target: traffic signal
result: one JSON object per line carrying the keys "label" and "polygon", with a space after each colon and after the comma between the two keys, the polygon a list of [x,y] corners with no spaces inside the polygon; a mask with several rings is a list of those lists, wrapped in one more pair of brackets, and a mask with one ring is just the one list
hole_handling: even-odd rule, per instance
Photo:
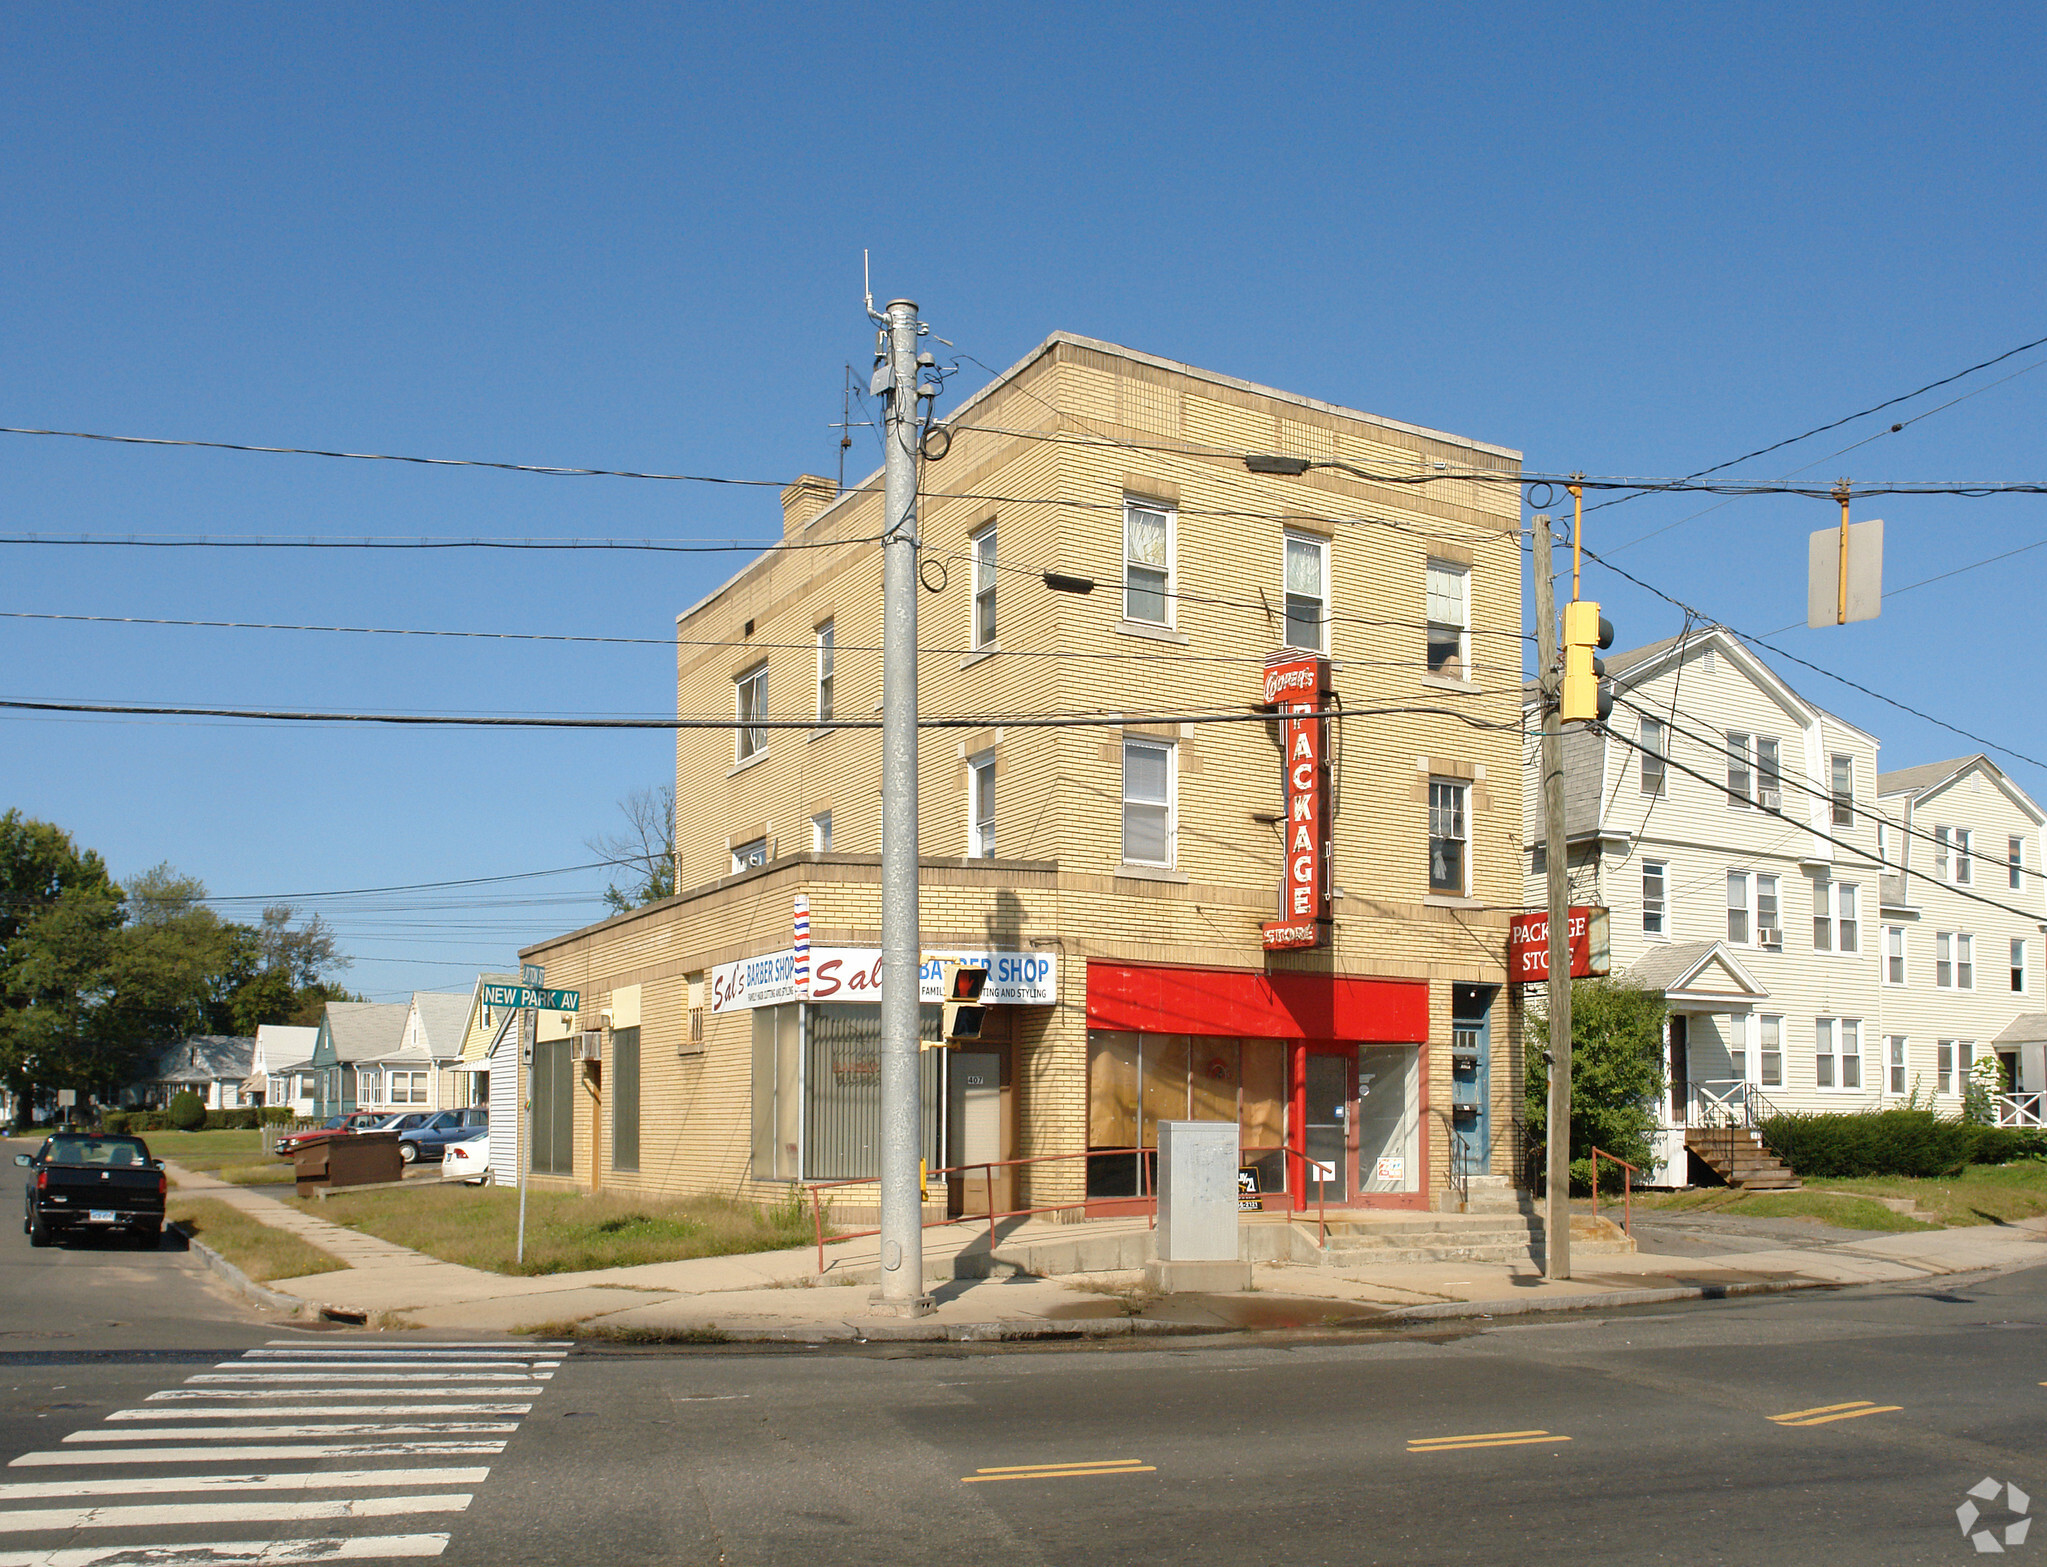
{"label": "traffic signal", "polygon": [[1611,689],[1603,685],[1604,666],[1594,653],[1611,647],[1615,633],[1610,623],[1600,615],[1598,602],[1576,600],[1565,605],[1563,627],[1565,662],[1561,701],[1562,720],[1589,722],[1608,718],[1613,701]]}
{"label": "traffic signal", "polygon": [[982,1036],[986,1008],[979,1004],[988,976],[986,967],[964,965],[948,958],[941,963],[942,989],[942,1016],[941,1039],[948,1045],[961,1041],[976,1041]]}

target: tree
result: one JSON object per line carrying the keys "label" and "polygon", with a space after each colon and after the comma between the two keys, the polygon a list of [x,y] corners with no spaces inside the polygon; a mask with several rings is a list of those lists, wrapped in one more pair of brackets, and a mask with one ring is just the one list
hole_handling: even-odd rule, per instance
{"label": "tree", "polygon": [[[1589,1160],[1593,1146],[1645,1169],[1653,1149],[1657,1102],[1665,1089],[1664,1028],[1667,1006],[1660,994],[1610,979],[1574,980],[1572,994],[1572,1106],[1569,1132],[1571,1161]],[[1539,1137],[1547,1137],[1549,1063],[1547,1014],[1530,1012],[1530,1048],[1526,1051],[1525,1112],[1529,1128]]]}
{"label": "tree", "polygon": [[94,1088],[120,1080],[125,1063],[107,1049],[101,1022],[113,994],[106,964],[124,916],[123,893],[96,852],[78,849],[63,829],[10,810],[0,817],[0,1076],[18,1097],[37,1084]]}
{"label": "tree", "polygon": [[617,803],[628,824],[625,832],[597,835],[585,840],[585,846],[604,861],[620,868],[636,885],[623,890],[616,882],[605,890],[605,903],[615,912],[623,912],[675,895],[675,796],[672,781],[657,786],[633,790]]}

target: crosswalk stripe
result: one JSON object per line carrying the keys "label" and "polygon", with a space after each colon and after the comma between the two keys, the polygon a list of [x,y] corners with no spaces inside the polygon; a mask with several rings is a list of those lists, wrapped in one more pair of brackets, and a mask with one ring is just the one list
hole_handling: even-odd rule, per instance
{"label": "crosswalk stripe", "polygon": [[163,1428],[89,1429],[69,1434],[61,1440],[68,1444],[112,1443],[136,1441],[254,1440],[339,1436],[457,1434],[509,1434],[517,1429],[517,1422],[431,1422],[381,1423],[354,1422],[305,1424],[240,1425],[208,1428]]}
{"label": "crosswalk stripe", "polygon": [[144,1402],[222,1401],[227,1400],[253,1401],[283,1399],[374,1398],[495,1398],[501,1396],[528,1399],[536,1398],[545,1389],[537,1387],[338,1387],[290,1386],[174,1388],[151,1393]]}
{"label": "crosswalk stripe", "polygon": [[133,1495],[422,1486],[480,1486],[490,1474],[487,1466],[395,1469],[345,1470],[193,1476],[134,1475],[117,1477],[73,1478],[62,1481],[0,1484],[0,1501],[47,1499],[89,1495]]}
{"label": "crosswalk stripe", "polygon": [[311,1538],[274,1541],[221,1541],[149,1547],[145,1556],[138,1556],[135,1545],[62,1548],[56,1550],[0,1553],[0,1567],[132,1567],[145,1560],[149,1567],[285,1567],[289,1564],[436,1557],[444,1553],[450,1537],[446,1532],[397,1535]]}
{"label": "crosswalk stripe", "polygon": [[379,1383],[429,1382],[518,1384],[548,1380],[553,1374],[550,1370],[530,1374],[509,1372],[462,1372],[446,1373],[437,1371],[377,1372],[354,1370],[336,1372],[314,1371],[217,1371],[194,1374],[187,1379],[188,1384],[267,1384],[364,1382]]}
{"label": "crosswalk stripe", "polygon": [[561,1352],[520,1348],[491,1349],[478,1347],[421,1349],[408,1347],[322,1347],[263,1348],[246,1351],[243,1358],[251,1360],[393,1356],[431,1363],[449,1359],[501,1359],[524,1360],[560,1358]]}
{"label": "crosswalk stripe", "polygon": [[[517,1349],[523,1346],[538,1349],[566,1350],[573,1347],[575,1341],[533,1339],[514,1342],[505,1340],[485,1341],[450,1341],[432,1340],[395,1347],[422,1352],[435,1352],[453,1350],[495,1349]],[[323,1346],[308,1346],[303,1339],[266,1341],[266,1347],[277,1348],[301,1347],[318,1349]]]}
{"label": "crosswalk stripe", "polygon": [[324,1417],[348,1415],[436,1417],[446,1415],[523,1415],[532,1411],[532,1403],[478,1402],[412,1404],[354,1404],[269,1406],[253,1409],[243,1405],[189,1408],[136,1408],[117,1410],[106,1417],[109,1422],[302,1417]]}
{"label": "crosswalk stripe", "polygon": [[387,1456],[460,1456],[502,1453],[506,1444],[500,1440],[467,1442],[401,1441],[384,1442],[283,1444],[234,1447],[71,1448],[27,1453],[12,1460],[8,1467],[43,1467],[69,1465],[220,1462],[247,1463],[281,1459]]}
{"label": "crosswalk stripe", "polygon": [[385,1358],[365,1361],[327,1359],[314,1361],[257,1362],[238,1360],[217,1363],[214,1369],[286,1374],[312,1370],[345,1371],[408,1371],[424,1378],[465,1371],[483,1371],[518,1374],[539,1370],[559,1369],[560,1359],[512,1362],[487,1360],[471,1360],[448,1363],[425,1363]]}
{"label": "crosswalk stripe", "polygon": [[465,1511],[473,1497],[470,1493],[447,1493],[402,1497],[338,1498],[299,1502],[263,1499],[220,1503],[33,1509],[0,1513],[0,1532],[28,1532],[93,1528],[168,1527],[253,1522],[284,1522],[394,1516],[417,1513],[452,1513]]}

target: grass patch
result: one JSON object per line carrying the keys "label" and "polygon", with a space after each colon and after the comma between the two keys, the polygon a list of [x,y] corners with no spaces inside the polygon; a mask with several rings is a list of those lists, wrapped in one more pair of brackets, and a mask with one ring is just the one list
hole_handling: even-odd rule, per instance
{"label": "grass patch", "polygon": [[230,1164],[219,1167],[211,1172],[218,1179],[240,1186],[275,1185],[292,1185],[295,1180],[295,1166],[289,1160],[274,1160],[266,1164]]}
{"label": "grass patch", "polygon": [[[185,1168],[197,1171],[219,1171],[228,1166],[254,1167],[266,1159],[261,1129],[186,1132],[168,1131],[138,1134],[147,1145],[153,1157],[173,1160]],[[291,1161],[271,1158],[271,1163],[280,1170],[290,1171]]]}
{"label": "grass patch", "polygon": [[2047,1162],[2029,1159],[2005,1165],[1974,1165],[1953,1176],[1926,1178],[1880,1177],[1828,1180],[1827,1186],[1844,1191],[1865,1192],[1875,1196],[1913,1198],[1921,1211],[1951,1227],[2006,1223],[2047,1214]]}
{"label": "grass patch", "polygon": [[373,1192],[348,1193],[319,1201],[295,1199],[319,1216],[440,1259],[503,1274],[546,1275],[807,1246],[815,1239],[808,1213],[788,1208],[769,1210],[713,1196],[674,1200],[529,1190],[524,1266],[514,1264],[519,1200],[516,1189],[421,1182]]}
{"label": "grass patch", "polygon": [[266,1225],[217,1200],[202,1198],[174,1198],[167,1207],[167,1217],[235,1265],[255,1283],[302,1277],[346,1268],[345,1263],[287,1231]]}
{"label": "grass patch", "polygon": [[1747,1218],[1804,1219],[1843,1229],[1882,1231],[1921,1231],[1941,1227],[1898,1213],[1871,1199],[1810,1192],[1750,1192],[1724,1187],[1665,1194],[1636,1194],[1636,1206],[1662,1212],[1725,1213]]}

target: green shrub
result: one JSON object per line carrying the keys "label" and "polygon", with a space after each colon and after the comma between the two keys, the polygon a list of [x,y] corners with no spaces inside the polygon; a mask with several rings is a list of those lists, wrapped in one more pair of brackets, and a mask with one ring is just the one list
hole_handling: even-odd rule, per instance
{"label": "green shrub", "polygon": [[129,1112],[115,1111],[107,1111],[102,1116],[102,1126],[105,1132],[116,1135],[125,1134],[129,1131],[132,1117]]}
{"label": "green shrub", "polygon": [[1940,1118],[1928,1110],[1897,1109],[1858,1113],[1787,1113],[1770,1118],[1760,1126],[1765,1144],[1802,1178],[1852,1178],[1877,1176],[1934,1177],[1955,1174],[1970,1164],[2000,1164],[2031,1156],[2047,1156],[2047,1139],[2038,1132],[1979,1125],[1966,1120]]}
{"label": "green shrub", "polygon": [[204,1124],[207,1130],[245,1130],[257,1128],[259,1112],[254,1106],[241,1108],[211,1109],[206,1110]]}
{"label": "green shrub", "polygon": [[275,1126],[289,1125],[295,1117],[292,1109],[288,1106],[266,1106],[261,1109],[261,1124]]}
{"label": "green shrub", "polygon": [[190,1091],[181,1091],[171,1098],[167,1114],[169,1125],[176,1130],[193,1131],[203,1127],[207,1118],[206,1107],[198,1095]]}

